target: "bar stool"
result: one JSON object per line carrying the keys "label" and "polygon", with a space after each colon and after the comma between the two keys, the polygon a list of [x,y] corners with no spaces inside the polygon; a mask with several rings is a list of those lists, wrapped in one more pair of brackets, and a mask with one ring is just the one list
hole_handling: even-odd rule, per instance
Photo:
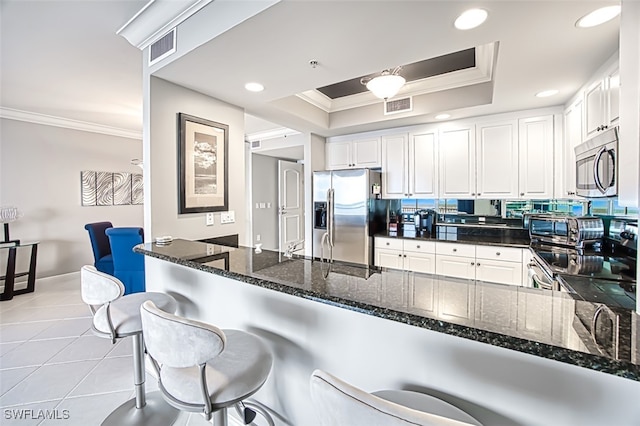
{"label": "bar stool", "polygon": [[166,294],[149,292],[131,294],[124,296],[124,285],[117,278],[98,271],[94,266],[86,265],[81,268],[81,293],[83,301],[89,305],[93,316],[92,330],[98,336],[111,339],[114,344],[117,339],[131,336],[133,340],[133,351],[135,398],[125,402],[115,410],[103,421],[102,425],[124,426],[129,425],[172,425],[179,414],[178,410],[165,403],[159,392],[145,393],[144,345],[140,315],[140,307],[145,301],[150,300],[168,311],[174,312],[178,306],[174,298]]}
{"label": "bar stool", "polygon": [[275,423],[269,413],[260,406],[247,399],[261,388],[267,379],[271,369],[273,360],[271,352],[262,340],[253,334],[237,330],[222,330],[212,325],[183,318],[166,312],[156,307],[153,301],[146,301],[141,308],[141,319],[147,350],[157,374],[159,387],[166,401],[171,405],[181,410],[202,413],[208,422],[213,419],[214,426],[228,426],[227,408],[235,406],[245,424],[250,424],[259,412],[271,426]]}
{"label": "bar stool", "polygon": [[479,422],[467,413],[448,403],[432,396],[416,392],[399,390],[387,390],[373,393],[368,393],[345,382],[332,375],[321,370],[315,370],[312,374],[310,379],[311,397],[322,426],[348,425],[353,426],[369,426],[374,425],[397,426],[419,425],[426,426],[454,426],[471,425],[480,426]]}

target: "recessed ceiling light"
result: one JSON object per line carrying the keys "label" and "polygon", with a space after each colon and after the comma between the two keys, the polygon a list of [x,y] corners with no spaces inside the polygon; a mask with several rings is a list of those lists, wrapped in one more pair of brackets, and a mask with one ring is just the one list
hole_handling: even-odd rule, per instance
{"label": "recessed ceiling light", "polygon": [[254,82],[250,82],[250,83],[245,84],[245,89],[252,92],[260,92],[264,90],[264,86],[262,84]]}
{"label": "recessed ceiling light", "polygon": [[543,97],[547,97],[552,96],[558,93],[559,91],[556,89],[548,89],[550,90],[545,90],[537,93],[535,96],[542,98]]}
{"label": "recessed ceiling light", "polygon": [[446,119],[450,117],[450,114],[444,113],[443,113],[435,116],[435,119],[441,120]]}
{"label": "recessed ceiling light", "polygon": [[487,19],[488,13],[485,9],[469,9],[461,14],[455,21],[454,24],[456,28],[462,30],[466,30],[474,28],[480,25]]}
{"label": "recessed ceiling light", "polygon": [[578,20],[575,25],[580,28],[587,28],[596,26],[604,23],[614,18],[620,14],[621,6],[619,5],[615,5],[601,8],[591,12]]}

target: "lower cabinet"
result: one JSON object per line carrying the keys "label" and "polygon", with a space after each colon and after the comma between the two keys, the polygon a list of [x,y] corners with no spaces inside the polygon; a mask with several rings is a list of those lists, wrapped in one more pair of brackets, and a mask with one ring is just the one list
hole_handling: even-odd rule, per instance
{"label": "lower cabinet", "polygon": [[415,272],[428,273],[435,274],[435,243],[431,241],[413,240],[394,238],[375,237],[375,266],[397,269],[402,269]]}

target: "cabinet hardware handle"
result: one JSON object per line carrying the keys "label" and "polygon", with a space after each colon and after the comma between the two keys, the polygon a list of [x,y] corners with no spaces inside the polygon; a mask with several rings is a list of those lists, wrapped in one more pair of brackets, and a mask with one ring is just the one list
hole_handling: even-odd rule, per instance
{"label": "cabinet hardware handle", "polygon": [[406,254],[402,256],[406,258],[408,256]]}
{"label": "cabinet hardware handle", "polygon": [[479,267],[480,265],[480,263],[476,263],[478,264],[475,266]]}
{"label": "cabinet hardware handle", "polygon": [[415,246],[417,247],[418,250],[420,247],[420,245]]}
{"label": "cabinet hardware handle", "polygon": [[522,193],[520,193],[520,196],[524,196],[525,195],[522,191]]}
{"label": "cabinet hardware handle", "polygon": [[478,196],[481,196],[481,193],[477,193]]}
{"label": "cabinet hardware handle", "polygon": [[457,252],[457,249],[455,248],[454,247],[453,252]]}
{"label": "cabinet hardware handle", "polygon": [[388,242],[386,242],[387,247],[389,245],[391,244]]}
{"label": "cabinet hardware handle", "polygon": [[471,266],[474,266],[475,263],[473,262],[471,262]]}
{"label": "cabinet hardware handle", "polygon": [[475,193],[471,193],[472,197],[473,196],[477,195]]}
{"label": "cabinet hardware handle", "polygon": [[496,255],[499,256],[502,254],[500,252],[496,252]]}
{"label": "cabinet hardware handle", "polygon": [[402,257],[402,254],[397,255],[400,257]]}

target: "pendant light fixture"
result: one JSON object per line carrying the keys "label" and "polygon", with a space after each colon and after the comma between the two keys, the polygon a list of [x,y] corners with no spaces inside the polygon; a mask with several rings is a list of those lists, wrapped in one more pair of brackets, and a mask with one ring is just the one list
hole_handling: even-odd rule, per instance
{"label": "pendant light fixture", "polygon": [[397,73],[403,68],[399,66],[392,70],[387,69],[381,72],[380,75],[373,78],[362,78],[360,82],[377,97],[381,99],[387,99],[395,96],[405,83],[407,81]]}

